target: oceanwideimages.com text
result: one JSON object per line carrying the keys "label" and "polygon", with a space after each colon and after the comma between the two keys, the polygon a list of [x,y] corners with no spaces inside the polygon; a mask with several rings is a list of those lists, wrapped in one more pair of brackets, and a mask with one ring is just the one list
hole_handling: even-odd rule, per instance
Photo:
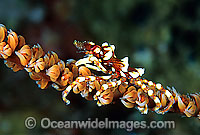
{"label": "oceanwideimages.com text", "polygon": [[87,120],[77,121],[58,121],[52,120],[49,118],[42,118],[40,121],[36,122],[36,119],[33,117],[28,117],[25,121],[25,125],[28,129],[32,129],[33,128],[38,124],[42,127],[40,128],[49,129],[49,128],[56,129],[64,129],[62,128],[69,129],[126,129],[127,131],[131,131],[135,129],[158,129],[170,129],[175,128],[175,122],[173,121],[149,121],[151,122],[143,121],[116,121],[110,120],[107,118],[103,119],[105,120],[100,120],[97,118],[93,119],[89,118]]}

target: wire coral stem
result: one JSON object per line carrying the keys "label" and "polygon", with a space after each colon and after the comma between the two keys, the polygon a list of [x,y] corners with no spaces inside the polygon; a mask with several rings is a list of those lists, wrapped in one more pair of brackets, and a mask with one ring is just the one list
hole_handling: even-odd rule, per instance
{"label": "wire coral stem", "polygon": [[109,104],[116,100],[121,100],[125,107],[130,108],[136,107],[142,114],[147,114],[149,110],[154,111],[159,114],[165,114],[167,111],[177,113],[190,117],[198,117],[200,120],[200,95],[199,93],[184,95],[177,92],[174,87],[170,88],[170,87],[165,88],[159,83],[155,83],[146,79],[142,79],[142,75],[144,74],[144,68],[133,68],[129,66],[128,57],[121,59],[117,58],[114,52],[115,46],[108,43],[104,43],[100,46],[92,42],[80,42],[75,40],[74,44],[79,50],[81,52],[85,54],[84,58],[77,60],[70,59],[65,63],[63,60],[59,59],[57,54],[53,51],[45,53],[39,44],[32,46],[27,45],[23,36],[19,36],[11,30],[8,31],[4,25],[0,24],[0,58],[4,59],[4,63],[15,72],[25,69],[28,72],[31,79],[35,80],[38,85],[41,89],[46,89],[49,85],[62,92],[63,101],[68,105],[71,102],[66,98],[71,90],[76,94],[80,93],[82,97],[88,100],[96,100],[98,106]]}

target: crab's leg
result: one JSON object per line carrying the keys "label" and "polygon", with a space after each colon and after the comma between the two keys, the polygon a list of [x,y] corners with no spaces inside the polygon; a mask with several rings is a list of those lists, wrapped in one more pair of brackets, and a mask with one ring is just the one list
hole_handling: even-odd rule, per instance
{"label": "crab's leg", "polygon": [[[89,68],[97,71],[101,71],[105,73],[107,73],[107,71],[103,65],[102,66],[101,61],[94,56],[93,55],[89,55],[88,57],[78,60],[75,64],[77,66],[79,66],[83,64],[84,65]],[[97,66],[93,66],[87,63],[93,63]]]}
{"label": "crab's leg", "polygon": [[[111,88],[117,87],[117,86],[121,85],[122,81],[123,83],[124,81],[121,77],[119,80],[111,81],[106,83],[101,86],[100,90],[98,90],[94,96],[94,100],[98,100],[100,95],[101,95],[101,93]],[[97,102],[98,107],[99,106],[104,105],[104,103]]]}
{"label": "crab's leg", "polygon": [[164,93],[168,99],[169,101],[168,105],[163,109],[156,112],[159,114],[166,114],[164,113],[168,112],[175,102],[175,100],[173,96],[170,92],[169,90],[163,89],[161,89],[165,92]]}
{"label": "crab's leg", "polygon": [[153,109],[155,112],[159,112],[158,111],[162,106],[160,99],[156,96],[155,95],[155,91],[154,91],[150,89],[149,88],[147,92],[151,99],[153,99],[156,105]]}
{"label": "crab's leg", "polygon": [[67,104],[65,105],[69,105],[70,103],[70,101],[66,98],[69,93],[72,89],[74,87],[77,85],[77,81],[78,83],[83,82],[87,80],[92,82],[96,80],[106,80],[110,79],[111,76],[98,76],[100,77],[92,76],[86,76],[84,77],[77,77],[76,80],[71,83],[62,93],[62,97],[63,101]]}

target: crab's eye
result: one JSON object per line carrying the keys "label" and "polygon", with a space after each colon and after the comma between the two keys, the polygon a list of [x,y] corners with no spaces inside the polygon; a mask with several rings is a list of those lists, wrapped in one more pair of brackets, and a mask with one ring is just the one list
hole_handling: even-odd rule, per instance
{"label": "crab's eye", "polygon": [[106,42],[105,41],[102,45],[102,47],[106,47],[110,45]]}
{"label": "crab's eye", "polygon": [[89,42],[87,43],[93,46],[96,44],[93,42]]}

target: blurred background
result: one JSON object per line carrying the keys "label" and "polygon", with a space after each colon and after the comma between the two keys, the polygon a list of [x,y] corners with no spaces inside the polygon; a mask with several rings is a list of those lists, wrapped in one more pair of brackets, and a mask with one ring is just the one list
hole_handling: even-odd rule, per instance
{"label": "blurred background", "polygon": [[[129,56],[131,66],[136,67],[145,67],[146,71],[144,77],[155,82],[159,82],[165,86],[173,86],[181,93],[185,94],[199,92],[200,88],[200,27],[200,0],[150,0],[102,0],[100,1],[88,0],[0,0],[0,23],[4,24],[7,28],[15,31],[20,35],[24,36],[28,44],[33,45],[38,43],[43,47],[46,52],[51,50],[57,52],[61,59],[66,60],[70,58],[79,59],[82,55],[76,53],[76,49],[72,44],[75,39],[83,41],[88,40],[100,44],[106,41],[112,44],[116,45],[116,53],[119,58]],[[50,135],[75,134],[79,135],[102,134],[127,134],[131,135],[140,134],[144,135],[151,134],[157,135],[160,134],[199,134],[200,130],[200,122],[195,118],[186,118],[176,114],[158,115],[150,111],[147,115],[141,115],[138,110],[125,108],[122,104],[115,104],[99,107],[92,101],[87,101],[80,96],[72,93],[68,96],[71,101],[70,106],[65,106],[61,98],[61,93],[50,87],[45,90],[40,90],[32,79],[31,80],[26,72],[22,71],[15,73],[6,67],[1,59],[0,64],[0,134],[31,134],[46,134]],[[98,118],[104,120],[104,118],[109,118],[109,120],[137,120],[141,121],[164,120],[174,120],[176,123],[176,129],[135,129],[131,132],[121,129],[113,129],[107,130],[97,129],[93,130],[87,129],[83,130],[79,129],[43,129],[38,125],[35,129],[29,130],[24,127],[24,120],[29,116],[34,116],[39,122],[44,116],[56,121],[75,120],[86,120],[89,118]]]}

